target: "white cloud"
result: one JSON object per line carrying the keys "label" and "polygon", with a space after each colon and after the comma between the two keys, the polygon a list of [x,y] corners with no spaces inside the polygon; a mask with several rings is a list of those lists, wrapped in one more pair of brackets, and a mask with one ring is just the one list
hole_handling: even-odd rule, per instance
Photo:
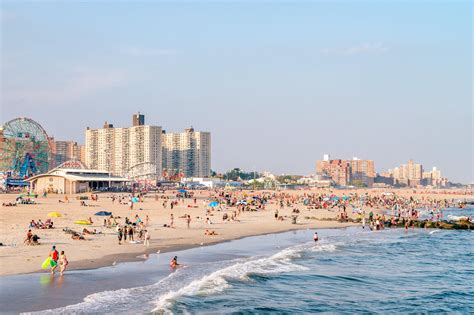
{"label": "white cloud", "polygon": [[121,53],[127,55],[135,57],[147,57],[151,56],[168,55],[173,55],[177,53],[175,50],[169,49],[150,49],[134,47],[130,47],[121,50]]}
{"label": "white cloud", "polygon": [[110,70],[102,71],[83,68],[76,68],[71,70],[63,77],[61,82],[50,82],[46,79],[47,83],[51,83],[45,86],[44,82],[35,82],[34,86],[30,86],[12,87],[6,88],[2,85],[2,102],[11,106],[24,104],[31,105],[53,105],[60,104],[65,105],[102,90],[122,86],[125,81],[125,74],[119,71]]}
{"label": "white cloud", "polygon": [[370,54],[379,54],[387,52],[390,49],[383,42],[379,42],[367,43],[362,43],[352,46],[341,48],[323,48],[320,52],[327,55],[347,55]]}

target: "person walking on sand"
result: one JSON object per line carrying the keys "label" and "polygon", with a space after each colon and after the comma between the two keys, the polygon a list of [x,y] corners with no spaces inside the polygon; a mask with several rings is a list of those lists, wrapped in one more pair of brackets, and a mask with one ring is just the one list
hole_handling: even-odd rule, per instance
{"label": "person walking on sand", "polygon": [[61,251],[61,253],[59,257],[60,273],[61,277],[62,276],[68,264],[67,256],[66,258],[64,251]]}
{"label": "person walking on sand", "polygon": [[170,227],[173,228],[174,228],[174,216],[172,213],[170,216]]}
{"label": "person walking on sand", "polygon": [[[121,243],[123,235],[122,228],[120,227],[119,226],[117,230],[118,234],[118,244],[121,245]],[[126,231],[125,232],[126,234]]]}
{"label": "person walking on sand", "polygon": [[186,220],[188,230],[190,227],[191,217],[188,213]]}
{"label": "person walking on sand", "polygon": [[59,254],[57,250],[55,245],[53,245],[52,248],[51,253],[50,251],[49,256],[51,259],[51,274],[54,274],[57,267],[59,256]]}
{"label": "person walking on sand", "polygon": [[134,241],[134,230],[132,226],[131,225],[128,229],[129,240],[132,241]]}
{"label": "person walking on sand", "polygon": [[149,233],[148,230],[145,230],[144,241],[144,246],[147,246],[147,248],[150,244],[150,238],[151,238]]}

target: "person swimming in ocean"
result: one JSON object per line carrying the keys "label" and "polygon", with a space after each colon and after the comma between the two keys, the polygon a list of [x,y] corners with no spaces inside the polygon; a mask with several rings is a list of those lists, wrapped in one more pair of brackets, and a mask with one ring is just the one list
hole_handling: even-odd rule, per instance
{"label": "person swimming in ocean", "polygon": [[316,231],[313,236],[313,239],[316,243],[319,239],[318,234]]}
{"label": "person swimming in ocean", "polygon": [[179,257],[175,256],[174,256],[170,262],[170,266],[171,268],[175,268],[179,266],[178,261],[177,263],[177,258]]}

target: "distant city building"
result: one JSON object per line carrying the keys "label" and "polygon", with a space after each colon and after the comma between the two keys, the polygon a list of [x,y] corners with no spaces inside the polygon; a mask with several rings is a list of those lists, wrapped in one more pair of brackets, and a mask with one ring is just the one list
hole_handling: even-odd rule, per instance
{"label": "distant city building", "polygon": [[448,178],[442,178],[441,173],[436,167],[433,167],[432,171],[424,171],[422,164],[415,163],[413,160],[409,160],[407,164],[403,164],[398,167],[388,170],[387,177],[392,178],[394,185],[399,186],[407,186],[411,187],[424,186],[428,185],[431,186],[444,187],[448,185]]}
{"label": "distant city building", "polygon": [[373,185],[376,174],[375,173],[374,160],[362,160],[355,157],[350,162],[349,160],[350,166],[350,178],[351,184],[362,184],[368,187],[370,187]]}
{"label": "distant city building", "polygon": [[75,160],[79,161],[83,163],[85,162],[85,149],[84,145],[81,145],[76,142],[72,141],[68,141],[54,140],[54,138],[50,138],[50,142],[53,156],[52,167],[55,167],[67,161],[71,160]]}
{"label": "distant city building", "polygon": [[432,186],[445,187],[448,185],[448,179],[441,176],[441,171],[436,168],[438,167],[433,167],[431,171],[423,172],[423,185],[428,185]]}
{"label": "distant city building", "polygon": [[145,118],[143,114],[138,113],[138,114],[133,115],[132,126],[141,126],[145,124]]}
{"label": "distant city building", "polygon": [[[382,173],[376,175],[374,182],[376,184],[382,184],[388,186],[393,186],[394,184],[394,179],[390,173],[386,172],[382,172]],[[379,186],[381,185],[376,185]]]}
{"label": "distant city building", "polygon": [[85,163],[89,169],[103,170],[119,176],[156,179],[161,177],[162,167],[162,155],[161,138],[162,128],[159,126],[144,125],[144,115],[138,114],[133,116],[133,122],[134,126],[127,128],[117,128],[105,121],[104,127],[100,129],[94,129],[86,128]]}
{"label": "distant city building", "polygon": [[323,160],[317,161],[316,166],[316,174],[324,177],[333,180],[337,185],[345,186],[349,185],[350,181],[350,165],[347,161],[338,159],[339,160]]}
{"label": "distant city building", "polygon": [[369,187],[373,185],[375,177],[375,172],[374,161],[370,160],[362,160],[354,157],[352,160],[343,160],[339,159],[335,160],[331,160],[329,155],[325,154],[322,160],[317,161],[316,166],[316,171],[317,175],[325,177],[332,180],[335,184],[343,186],[352,185],[361,185]]}
{"label": "distant city building", "polygon": [[172,176],[179,173],[181,177],[209,177],[211,169],[211,136],[209,132],[197,132],[191,127],[180,133],[167,133],[163,130],[162,139],[163,172],[165,177]]}

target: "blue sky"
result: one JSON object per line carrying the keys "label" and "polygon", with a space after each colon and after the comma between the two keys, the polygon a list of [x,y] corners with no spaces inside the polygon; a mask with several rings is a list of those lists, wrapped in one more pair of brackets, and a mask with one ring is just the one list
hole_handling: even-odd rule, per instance
{"label": "blue sky", "polygon": [[439,167],[451,180],[473,182],[472,37],[472,6],[471,2],[285,2],[133,2],[25,2],[1,1],[1,123],[20,115],[34,118],[55,138],[83,141],[85,126],[100,127],[106,119],[118,126],[129,126],[132,114],[138,110],[146,115],[147,123],[159,125],[169,131],[178,131],[192,125],[197,129],[212,132],[213,169],[221,171],[234,167],[300,174],[314,173],[316,159],[329,152],[335,158],[350,158],[354,156],[375,160],[377,171],[391,168],[412,158],[424,164],[425,168]]}

